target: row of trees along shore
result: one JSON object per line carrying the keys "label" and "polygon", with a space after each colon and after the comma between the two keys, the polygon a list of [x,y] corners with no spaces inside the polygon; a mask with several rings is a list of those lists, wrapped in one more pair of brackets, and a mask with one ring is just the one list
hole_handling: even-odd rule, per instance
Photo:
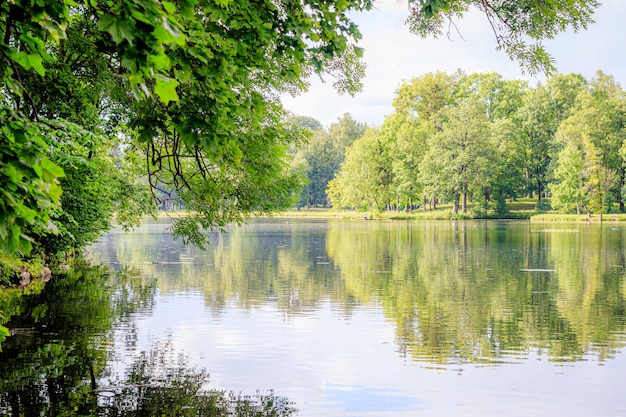
{"label": "row of trees along shore", "polygon": [[[559,74],[549,77],[545,83],[532,87],[522,80],[507,80],[497,73],[466,74],[460,70],[454,73],[433,72],[405,81],[397,90],[393,103],[395,111],[384,120],[382,126],[366,128],[346,114],[326,131],[305,118],[295,121],[315,129],[309,145],[294,154],[293,165],[308,173],[309,182],[299,204],[329,204],[336,208],[383,210],[406,210],[435,208],[439,202],[453,204],[453,214],[466,213],[470,201],[474,215],[507,213],[506,199],[536,197],[538,209],[548,207],[544,197],[550,197],[552,208],[565,212],[595,214],[624,212],[626,165],[626,95],[613,77],[600,71],[591,80],[576,74]],[[320,188],[327,193],[320,196]]]}

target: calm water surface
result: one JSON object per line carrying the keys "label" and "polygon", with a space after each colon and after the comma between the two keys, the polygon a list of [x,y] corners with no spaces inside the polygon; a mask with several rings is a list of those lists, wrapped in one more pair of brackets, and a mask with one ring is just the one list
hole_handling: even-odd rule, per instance
{"label": "calm water surface", "polygon": [[626,416],[626,271],[626,227],[616,224],[591,225],[532,224],[525,222],[412,222],[262,219],[212,236],[211,246],[204,250],[174,242],[165,222],[150,223],[129,234],[114,230],[90,250],[90,259],[114,269],[130,268],[134,277],[112,301],[135,306],[100,332],[99,339],[113,374],[138,353],[160,343],[186,355],[187,364],[208,370],[211,386],[252,395],[258,390],[289,398],[302,416]]}

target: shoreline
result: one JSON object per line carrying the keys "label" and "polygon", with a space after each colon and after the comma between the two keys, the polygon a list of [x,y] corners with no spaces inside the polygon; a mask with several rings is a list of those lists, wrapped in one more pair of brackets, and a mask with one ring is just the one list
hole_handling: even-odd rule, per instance
{"label": "shoreline", "polygon": [[[551,212],[538,212],[534,210],[511,210],[508,214],[498,215],[493,214],[479,215],[472,213],[460,213],[453,215],[450,209],[442,208],[435,210],[407,212],[401,211],[397,212],[393,211],[376,213],[363,211],[347,210],[334,210],[330,208],[315,208],[298,210],[294,208],[269,214],[250,215],[249,218],[301,218],[324,219],[369,220],[404,220],[427,221],[438,220],[442,221],[457,220],[524,220],[536,223],[604,223],[609,222],[613,223],[626,222],[626,213],[590,214],[566,214]],[[186,216],[185,211],[175,211],[173,212],[159,212],[156,217],[166,217],[177,218]]]}
{"label": "shoreline", "polygon": [[572,214],[525,212],[513,212],[503,215],[495,215],[477,216],[469,213],[453,215],[449,210],[407,213],[399,212],[386,212],[373,214],[367,212],[345,211],[337,211],[329,209],[303,209],[299,211],[291,210],[278,212],[271,215],[260,215],[251,217],[300,218],[314,218],[380,220],[414,220],[419,221],[444,220],[524,220],[536,223],[605,223],[609,222],[613,223],[626,222],[626,213],[595,214],[589,215],[584,214],[580,215]]}

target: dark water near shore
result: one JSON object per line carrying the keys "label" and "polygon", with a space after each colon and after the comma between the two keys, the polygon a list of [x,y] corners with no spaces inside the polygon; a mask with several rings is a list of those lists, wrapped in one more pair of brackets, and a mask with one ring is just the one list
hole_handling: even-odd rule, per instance
{"label": "dark water near shore", "polygon": [[165,380],[175,367],[163,365],[172,361],[186,369],[205,369],[211,377],[205,387],[232,390],[236,393],[285,397],[301,416],[529,416],[533,415],[625,416],[626,346],[626,227],[618,224],[532,224],[525,222],[408,222],[283,219],[262,219],[214,236],[206,251],[175,242],[164,223],[149,223],[129,234],[113,230],[89,250],[91,263],[107,265],[111,272],[91,271],[88,277],[60,279],[37,300],[31,301],[10,324],[17,334],[4,343],[0,369],[5,396],[0,389],[0,410],[9,415],[20,390],[39,390],[35,400],[48,410],[55,384],[69,390],[103,415],[106,405],[123,397],[130,369],[152,352],[152,358],[139,363],[162,363],[149,369]]}

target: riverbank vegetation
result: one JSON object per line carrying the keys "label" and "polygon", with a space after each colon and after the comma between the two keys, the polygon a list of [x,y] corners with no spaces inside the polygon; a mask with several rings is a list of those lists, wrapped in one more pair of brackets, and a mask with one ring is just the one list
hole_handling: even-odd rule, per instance
{"label": "riverbank vegetation", "polygon": [[[532,204],[537,212],[553,211],[586,216],[624,212],[626,165],[626,95],[613,77],[600,71],[590,80],[576,74],[558,74],[549,78],[545,84],[532,87],[519,80],[507,80],[495,73],[471,74],[458,71],[453,74],[438,72],[426,74],[403,83],[397,91],[394,102],[395,112],[386,118],[381,127],[362,129],[362,134],[342,148],[336,144],[345,142],[338,133],[356,125],[347,114],[326,131],[315,130],[308,148],[295,154],[298,166],[305,166],[309,181],[306,195],[300,196],[300,207],[308,207],[317,204],[379,213],[422,212],[414,217],[441,218],[440,205],[451,204],[451,216],[475,218],[511,217],[520,198],[534,197]],[[335,148],[332,159],[317,150]]]}
{"label": "riverbank vegetation", "polygon": [[472,204],[468,205],[470,209],[466,214],[459,213],[453,214],[453,204],[441,204],[435,209],[424,211],[391,211],[373,212],[365,210],[351,210],[347,209],[337,210],[329,208],[293,209],[276,213],[274,217],[285,218],[307,218],[359,220],[461,220],[487,220],[491,219],[510,220],[529,220],[533,222],[551,222],[588,223],[619,222],[626,221],[626,213],[594,214],[567,214],[552,210],[540,212],[535,209],[535,199],[526,198],[513,202],[507,202],[507,214],[485,214],[478,217],[472,210]]}

